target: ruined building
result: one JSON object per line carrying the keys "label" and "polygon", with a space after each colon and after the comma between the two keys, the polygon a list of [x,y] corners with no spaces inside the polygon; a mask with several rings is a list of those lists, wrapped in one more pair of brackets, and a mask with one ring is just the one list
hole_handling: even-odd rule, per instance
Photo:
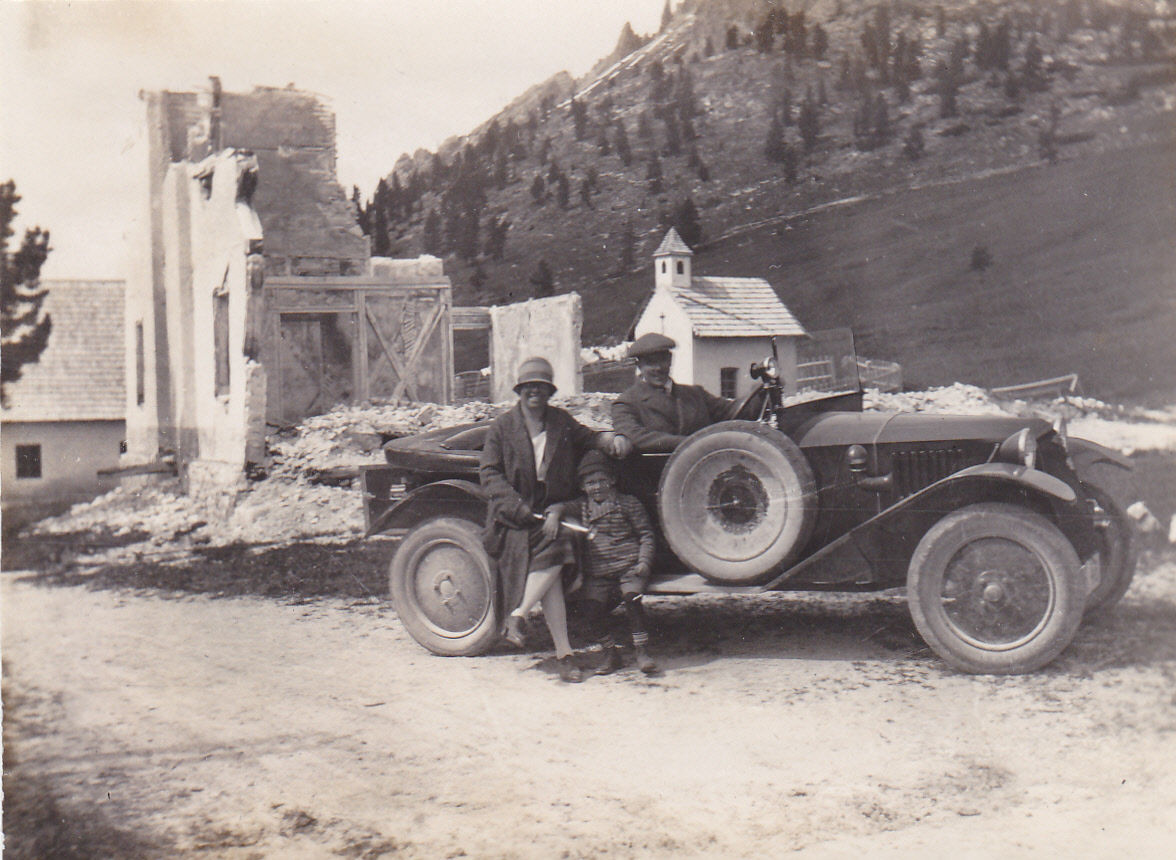
{"label": "ruined building", "polygon": [[173,452],[191,486],[228,487],[239,480],[247,463],[262,461],[266,426],[291,423],[339,403],[379,397],[448,401],[452,382],[451,287],[438,259],[374,260],[335,173],[335,117],[317,96],[293,89],[258,88],[245,94],[223,92],[214,77],[208,92],[142,92],[147,115],[149,171],[148,228],[126,291],[127,463],[146,463]]}

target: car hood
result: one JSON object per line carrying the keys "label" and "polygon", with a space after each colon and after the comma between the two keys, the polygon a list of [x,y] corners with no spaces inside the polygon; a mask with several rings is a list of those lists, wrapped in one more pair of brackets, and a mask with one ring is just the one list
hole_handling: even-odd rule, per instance
{"label": "car hood", "polygon": [[1024,428],[1029,427],[1037,438],[1051,430],[1051,425],[1042,419],[1007,416],[977,416],[918,413],[859,413],[837,412],[817,415],[797,428],[792,435],[801,448],[858,444],[897,444],[977,440],[998,443]]}

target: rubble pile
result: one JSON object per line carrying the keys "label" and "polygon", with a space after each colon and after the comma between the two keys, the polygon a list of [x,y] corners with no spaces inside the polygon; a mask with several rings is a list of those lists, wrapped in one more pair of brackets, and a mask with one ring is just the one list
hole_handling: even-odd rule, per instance
{"label": "rubble pile", "polygon": [[921,391],[903,392],[882,392],[869,388],[864,392],[863,408],[870,411],[901,412],[924,412],[947,413],[962,415],[991,415],[1012,414],[984,389],[963,383],[955,383],[948,386]]}
{"label": "rubble pile", "polygon": [[138,488],[121,486],[91,501],[75,505],[66,513],[60,516],[42,520],[29,527],[29,532],[41,534],[64,534],[78,532],[104,533],[117,537],[122,537],[142,534],[161,541],[172,540],[178,535],[193,531],[206,523],[206,513],[182,492],[178,480],[172,479]]}
{"label": "rubble pile", "polygon": [[[425,404],[416,403],[375,405],[341,406],[327,413],[308,418],[296,427],[270,438],[268,446],[272,460],[271,475],[314,477],[328,470],[383,463],[381,447],[386,440],[493,418],[511,407],[511,403],[493,404],[475,401],[457,405]],[[609,405],[616,395],[605,393],[586,393],[580,395],[556,396],[551,403],[568,411],[585,425],[598,429],[610,428]]]}

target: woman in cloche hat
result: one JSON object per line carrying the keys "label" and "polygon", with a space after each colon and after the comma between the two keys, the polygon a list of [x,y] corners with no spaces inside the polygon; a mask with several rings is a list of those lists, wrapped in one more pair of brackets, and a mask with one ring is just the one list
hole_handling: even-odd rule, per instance
{"label": "woman in cloche hat", "polygon": [[[561,680],[578,683],[583,676],[572,660],[561,577],[564,566],[575,562],[571,537],[560,533],[559,511],[548,509],[577,495],[576,464],[584,449],[593,448],[620,458],[632,449],[625,439],[610,432],[596,432],[584,426],[566,412],[547,403],[556,390],[551,363],[540,356],[523,360],[514,389],[519,398],[515,407],[495,419],[488,431],[480,461],[479,478],[489,497],[485,542],[488,553],[496,560],[503,586],[504,604],[508,611],[504,637],[519,648],[525,646],[525,615],[539,603],[556,649]],[[533,518],[536,512],[546,516],[542,523]]]}

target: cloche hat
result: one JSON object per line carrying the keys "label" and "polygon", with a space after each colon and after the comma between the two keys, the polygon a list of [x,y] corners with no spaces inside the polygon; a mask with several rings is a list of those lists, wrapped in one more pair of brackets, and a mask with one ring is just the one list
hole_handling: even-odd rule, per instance
{"label": "cloche hat", "polygon": [[535,356],[525,359],[520,365],[518,371],[518,378],[513,390],[517,393],[523,384],[538,382],[547,384],[553,393],[558,389],[553,382],[554,371],[549,361],[544,358]]}

